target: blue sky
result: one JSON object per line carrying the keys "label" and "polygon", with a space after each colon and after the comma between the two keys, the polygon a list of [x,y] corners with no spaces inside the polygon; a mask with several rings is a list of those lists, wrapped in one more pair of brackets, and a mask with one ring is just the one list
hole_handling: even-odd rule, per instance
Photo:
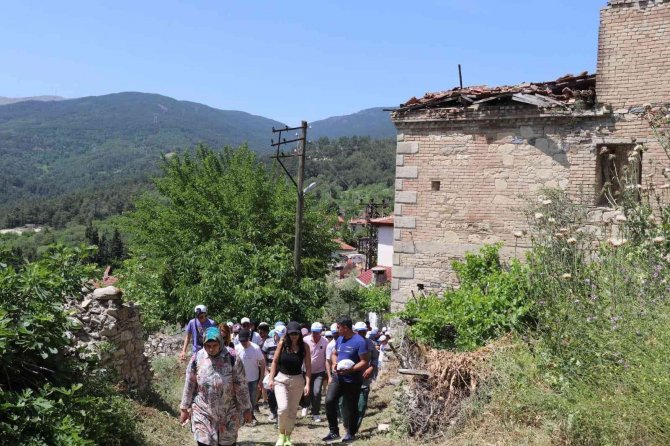
{"label": "blue sky", "polygon": [[0,96],[27,96],[47,94],[75,97],[127,91],[152,92],[226,109],[241,110],[293,124],[349,113],[375,106],[395,106],[413,96],[451,88],[458,84],[457,63],[463,64],[464,84],[514,84],[525,81],[550,80],[567,73],[595,72],[599,10],[607,0],[397,0],[265,1],[260,0],[60,1],[3,0],[0,9]]}

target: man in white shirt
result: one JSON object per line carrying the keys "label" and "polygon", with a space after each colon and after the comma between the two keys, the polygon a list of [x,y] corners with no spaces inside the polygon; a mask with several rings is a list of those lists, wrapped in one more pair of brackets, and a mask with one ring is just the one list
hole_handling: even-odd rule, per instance
{"label": "man in white shirt", "polygon": [[[238,359],[243,362],[245,372],[248,385],[250,398],[252,407],[256,404],[258,392],[262,385],[262,381],[265,373],[265,358],[261,350],[257,345],[250,341],[251,337],[251,332],[247,329],[242,329],[238,336],[239,344],[235,346]],[[256,424],[255,417],[252,425]]]}
{"label": "man in white shirt", "polygon": [[326,362],[327,364],[326,371],[328,379],[328,384],[330,384],[332,380],[331,372],[334,366],[331,361],[332,353],[336,345],[336,341],[339,336],[338,333],[338,328],[336,323],[333,323],[330,328],[332,336],[332,340],[330,340],[326,348]]}
{"label": "man in white shirt", "polygon": [[312,389],[310,390],[309,401],[313,421],[318,422],[322,422],[319,414],[321,406],[321,398],[323,382],[327,376],[326,369],[326,352],[328,341],[322,336],[323,328],[322,323],[316,322],[311,325],[311,334],[304,337],[303,341],[310,347],[311,359],[311,379]]}

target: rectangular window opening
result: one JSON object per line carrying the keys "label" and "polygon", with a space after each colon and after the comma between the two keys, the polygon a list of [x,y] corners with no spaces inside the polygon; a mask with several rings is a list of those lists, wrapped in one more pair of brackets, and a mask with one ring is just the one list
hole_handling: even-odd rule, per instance
{"label": "rectangular window opening", "polygon": [[434,191],[438,191],[440,190],[441,182],[439,181],[431,181],[431,190]]}
{"label": "rectangular window opening", "polygon": [[596,171],[596,202],[597,206],[613,207],[620,203],[625,188],[635,188],[634,193],[639,201],[639,193],[637,186],[641,184],[642,174],[642,153],[635,151],[635,144],[609,144],[597,146]]}

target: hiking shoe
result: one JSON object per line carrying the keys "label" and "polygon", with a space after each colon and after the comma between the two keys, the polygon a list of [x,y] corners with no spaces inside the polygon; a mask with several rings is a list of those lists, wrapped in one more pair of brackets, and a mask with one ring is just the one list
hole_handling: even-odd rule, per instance
{"label": "hiking shoe", "polygon": [[330,432],[326,437],[322,438],[322,441],[327,442],[336,440],[340,438],[339,434],[332,432]]}
{"label": "hiking shoe", "polygon": [[308,409],[306,408],[302,408],[301,413],[301,417],[306,417],[307,415]]}
{"label": "hiking shoe", "polygon": [[345,443],[353,443],[355,440],[355,436],[348,433],[342,438],[342,442]]}
{"label": "hiking shoe", "polygon": [[277,416],[275,414],[271,413],[268,416],[268,421],[273,422],[277,421]]}
{"label": "hiking shoe", "polygon": [[275,444],[275,446],[284,446],[286,438],[286,436],[282,434],[279,434],[277,441]]}
{"label": "hiking shoe", "polygon": [[312,417],[313,421],[314,422],[318,423],[322,422],[322,420],[320,416],[319,415],[315,415]]}
{"label": "hiking shoe", "polygon": [[292,443],[289,435],[285,435],[284,437],[284,441],[283,446],[292,446]]}

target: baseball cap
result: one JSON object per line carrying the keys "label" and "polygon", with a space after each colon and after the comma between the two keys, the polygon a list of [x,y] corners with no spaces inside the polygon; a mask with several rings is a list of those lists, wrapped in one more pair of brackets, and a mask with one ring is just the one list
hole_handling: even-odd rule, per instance
{"label": "baseball cap", "polygon": [[383,342],[387,340],[387,337],[384,335],[383,335],[379,338],[379,342]]}
{"label": "baseball cap", "polygon": [[240,322],[240,324],[250,323],[251,322],[249,318],[247,317],[243,317]]}
{"label": "baseball cap", "polygon": [[302,334],[301,330],[300,325],[298,322],[292,321],[288,323],[287,329],[287,333],[290,334],[295,333]]}
{"label": "baseball cap", "polygon": [[355,363],[352,360],[348,359],[343,359],[337,363],[336,369],[339,370],[348,370],[354,367]]}
{"label": "baseball cap", "polygon": [[286,326],[284,325],[280,325],[274,329],[274,334],[279,335],[277,336],[282,337],[286,332]]}
{"label": "baseball cap", "polygon": [[279,327],[280,326],[285,326],[285,323],[282,321],[279,321],[275,322],[275,328]]}
{"label": "baseball cap", "polygon": [[333,323],[330,328],[331,332],[335,333],[336,332],[338,331],[337,323]]}
{"label": "baseball cap", "polygon": [[194,310],[195,313],[198,314],[203,313],[207,313],[207,307],[204,305],[197,305]]}
{"label": "baseball cap", "polygon": [[355,332],[362,331],[367,331],[367,327],[365,323],[365,322],[360,321],[355,323],[353,328]]}
{"label": "baseball cap", "polygon": [[266,322],[261,322],[258,326],[257,328],[260,330],[263,329],[269,330],[269,324]]}
{"label": "baseball cap", "polygon": [[370,334],[373,335],[377,335],[379,333],[379,329],[376,327],[372,327],[370,331]]}
{"label": "baseball cap", "polygon": [[333,337],[333,335],[331,331],[329,330],[328,329],[325,333],[325,337]]}
{"label": "baseball cap", "polygon": [[323,330],[323,326],[322,324],[318,322],[314,322],[311,326],[311,331],[314,332],[322,332]]}
{"label": "baseball cap", "polygon": [[238,339],[240,342],[249,341],[251,337],[251,333],[250,330],[246,329],[241,329],[238,335]]}

